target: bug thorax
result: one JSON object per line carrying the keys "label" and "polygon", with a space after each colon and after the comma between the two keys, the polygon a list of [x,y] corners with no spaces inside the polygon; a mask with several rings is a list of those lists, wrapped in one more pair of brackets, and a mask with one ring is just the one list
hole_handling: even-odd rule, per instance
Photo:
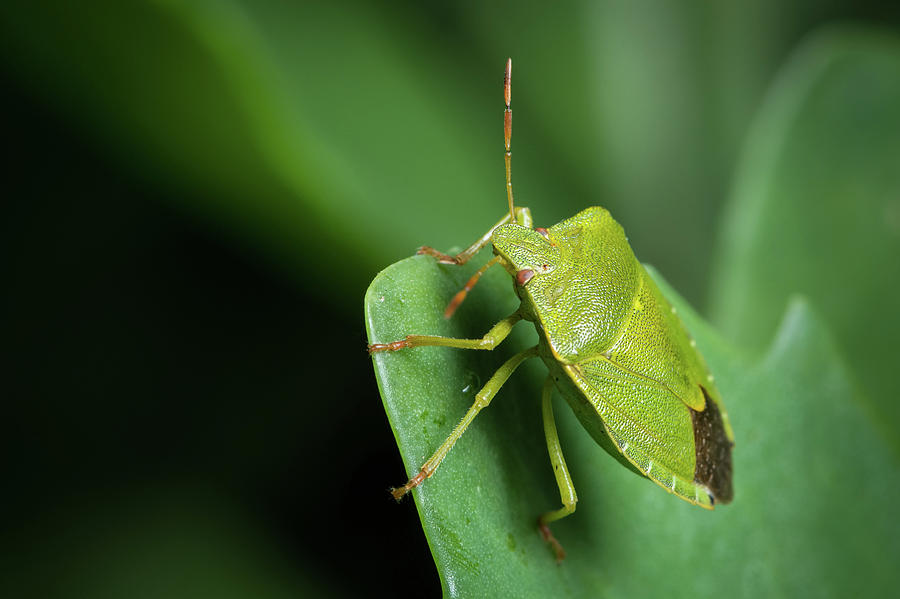
{"label": "bug thorax", "polygon": [[522,300],[525,312],[539,321],[559,359],[574,360],[606,350],[616,336],[624,319],[631,309],[637,283],[637,263],[621,228],[605,209],[595,207],[586,210],[546,230],[510,225],[498,226],[493,235],[494,249],[514,279],[517,293]]}

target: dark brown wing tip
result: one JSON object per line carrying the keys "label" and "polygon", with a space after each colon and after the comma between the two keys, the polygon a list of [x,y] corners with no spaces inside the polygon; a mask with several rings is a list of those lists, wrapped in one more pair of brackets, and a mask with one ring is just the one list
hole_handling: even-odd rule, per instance
{"label": "dark brown wing tip", "polygon": [[696,463],[694,480],[708,488],[712,504],[727,504],[733,500],[733,490],[732,479],[733,471],[731,451],[732,444],[727,437],[719,408],[715,401],[711,399],[705,388],[700,386],[707,402],[703,411],[690,410],[694,434]]}

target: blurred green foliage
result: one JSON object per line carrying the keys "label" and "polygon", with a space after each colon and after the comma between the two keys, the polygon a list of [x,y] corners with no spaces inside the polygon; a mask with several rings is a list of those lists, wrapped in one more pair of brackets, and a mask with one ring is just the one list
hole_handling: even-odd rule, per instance
{"label": "blurred green foliage", "polygon": [[789,295],[807,294],[833,328],[861,386],[866,390],[895,442],[900,425],[900,386],[892,370],[897,358],[896,341],[900,336],[900,261],[900,85],[900,37],[853,29],[822,34],[801,48],[780,75],[752,130],[722,232],[713,287],[713,316],[726,334],[746,345],[759,348],[769,340]]}
{"label": "blurred green foliage", "polygon": [[[688,297],[700,302],[721,199],[725,194],[733,161],[749,120],[774,69],[796,36],[791,31],[828,14],[828,5],[783,13],[780,3],[758,3],[722,8],[691,4],[678,8],[662,4],[574,3],[534,8],[472,5],[431,9],[402,4],[241,2],[222,0],[186,4],[161,0],[144,3],[95,2],[91,7],[48,2],[2,9],[7,64],[98,136],[127,151],[120,158],[165,183],[202,189],[198,209],[277,251],[295,273],[297,264],[342,285],[350,278],[359,285],[371,272],[425,240],[442,247],[473,237],[484,223],[495,220],[497,189],[501,193],[498,72],[506,55],[515,56],[516,182],[522,201],[549,223],[557,222],[595,197],[622,217],[641,256],[682,282]],[[334,277],[333,262],[300,258],[325,244],[345,274]],[[668,241],[677,230],[677,257]],[[372,230],[391,231],[372,242]]]}
{"label": "blurred green foliage", "polygon": [[[181,594],[192,596],[239,563],[272,585],[249,593],[276,596],[311,580],[310,594],[359,595],[374,586],[438,591],[411,506],[393,506],[383,488],[403,478],[364,352],[358,303],[374,273],[425,243],[444,248],[469,242],[503,211],[500,78],[504,58],[513,56],[514,176],[517,197],[546,226],[592,204],[606,205],[623,225],[640,260],[654,264],[691,304],[703,308],[707,297],[725,336],[764,348],[790,294],[799,289],[835,336],[850,378],[867,391],[875,411],[898,393],[889,375],[897,293],[895,212],[891,157],[897,146],[893,47],[900,16],[894,3],[860,2],[568,2],[549,4],[291,3],[226,0],[4,3],[0,8],[0,56],[8,120],[8,217],[2,224],[11,421],[4,556],[20,589],[95,560],[112,581],[164,570],[178,578],[180,564],[122,548],[159,545],[150,526],[104,541],[89,523],[103,520],[111,496],[140,514],[157,514],[159,494],[184,507],[169,522],[179,522],[213,510],[217,517],[184,532],[187,552],[206,553],[202,539],[220,535],[209,569],[191,568]],[[821,99],[793,109],[763,98],[779,66],[818,25],[847,20],[880,25],[881,34],[861,30],[842,46],[849,55],[824,70]],[[837,243],[849,283],[825,285],[817,262],[824,245],[814,232],[843,221]],[[800,52],[775,85],[790,96],[794,77],[809,77]],[[213,490],[199,502],[183,489],[185,477]],[[819,189],[826,221],[801,219],[816,207],[811,189]],[[52,535],[61,539],[53,560],[36,557]],[[851,183],[859,210],[838,202]],[[269,568],[269,549],[291,565]],[[843,123],[842,129],[816,129],[822,120]],[[760,318],[758,329],[741,318],[745,310]],[[884,436],[895,435],[896,420],[885,419]],[[743,210],[758,211],[755,224],[739,217]],[[866,192],[871,173],[879,199]],[[123,558],[108,562],[101,547]]]}

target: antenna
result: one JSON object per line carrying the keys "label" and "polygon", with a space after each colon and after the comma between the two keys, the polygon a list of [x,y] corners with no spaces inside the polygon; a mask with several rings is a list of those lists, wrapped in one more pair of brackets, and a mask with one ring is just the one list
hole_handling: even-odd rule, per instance
{"label": "antenna", "polygon": [[506,184],[511,223],[516,224],[511,178],[511,139],[512,113],[510,108],[511,92],[511,75],[512,63],[511,58],[508,58],[505,69],[504,80],[504,99],[505,103],[504,120],[505,156]]}

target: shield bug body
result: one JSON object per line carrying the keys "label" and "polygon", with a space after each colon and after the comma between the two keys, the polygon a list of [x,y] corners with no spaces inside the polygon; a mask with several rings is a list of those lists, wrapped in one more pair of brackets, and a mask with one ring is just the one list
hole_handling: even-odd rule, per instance
{"label": "shield bug body", "polygon": [[622,228],[604,208],[592,207],[550,228],[533,228],[529,209],[514,206],[510,172],[511,112],[509,108],[511,61],[507,61],[504,83],[505,114],[506,172],[509,213],[469,248],[452,257],[425,246],[418,251],[447,264],[463,264],[489,243],[496,255],[476,273],[450,303],[445,314],[448,318],[487,269],[499,263],[513,277],[514,290],[522,302],[514,313],[498,323],[480,339],[460,339],[414,334],[395,342],[370,344],[369,352],[393,351],[425,345],[488,350],[501,343],[520,319],[534,323],[539,337],[538,345],[518,353],[501,366],[476,395],[475,402],[443,444],[406,484],[392,491],[397,499],[430,477],[481,409],[485,408],[519,364],[530,357],[540,357],[550,370],[542,392],[542,408],[547,445],[563,506],[538,517],[539,530],[561,560],[565,553],[549,531],[548,523],[573,513],[577,498],[559,443],[551,402],[552,390],[557,388],[596,442],[626,467],[690,503],[709,509],[732,500],[732,431],[714,379],[681,320],[631,250]]}

